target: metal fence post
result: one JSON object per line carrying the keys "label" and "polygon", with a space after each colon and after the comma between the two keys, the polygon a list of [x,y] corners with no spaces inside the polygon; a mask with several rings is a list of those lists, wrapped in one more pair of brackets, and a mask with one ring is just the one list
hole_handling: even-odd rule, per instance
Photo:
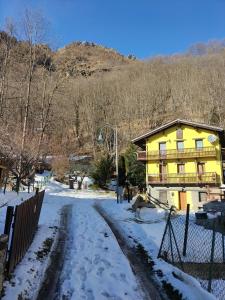
{"label": "metal fence post", "polygon": [[172,238],[173,236],[174,241],[178,256],[180,263],[181,268],[184,272],[184,268],[180,253],[180,252],[177,242],[175,234],[173,228],[171,221],[170,223],[170,227],[172,234]]}
{"label": "metal fence post", "polygon": [[223,258],[223,263],[225,263],[225,251],[224,238],[224,234],[223,233],[221,234],[222,238],[222,250],[223,254],[222,252]]}
{"label": "metal fence post", "polygon": [[169,223],[169,233],[170,247],[172,262],[173,265],[174,263],[174,259],[173,246],[172,235],[172,231],[171,227],[172,225],[170,220]]}
{"label": "metal fence post", "polygon": [[161,257],[161,253],[163,245],[163,244],[166,234],[169,224],[171,216],[172,210],[172,206],[171,206],[167,220],[167,221],[163,235],[160,247],[158,254],[158,258]]}
{"label": "metal fence post", "polygon": [[189,221],[190,208],[190,204],[187,204],[186,216],[185,227],[184,237],[183,250],[183,256],[186,256],[187,246],[188,235]]}
{"label": "metal fence post", "polygon": [[211,292],[212,288],[212,274],[213,268],[214,258],[215,242],[215,221],[214,219],[213,226],[212,242],[211,249],[211,256],[210,260],[209,273],[208,291]]}

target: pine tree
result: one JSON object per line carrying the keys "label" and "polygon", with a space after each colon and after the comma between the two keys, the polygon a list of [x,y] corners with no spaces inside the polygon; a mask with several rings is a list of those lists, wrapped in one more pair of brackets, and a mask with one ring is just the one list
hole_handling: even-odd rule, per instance
{"label": "pine tree", "polygon": [[114,170],[114,164],[113,157],[108,154],[105,155],[100,157],[94,164],[94,170],[91,175],[97,185],[102,188],[105,188],[108,180],[112,177]]}
{"label": "pine tree", "polygon": [[137,160],[136,152],[137,150],[135,145],[131,144],[125,153],[125,159],[127,171],[127,179],[130,183],[130,184],[134,186],[145,187],[146,183],[146,170],[145,166],[142,162],[138,161]]}

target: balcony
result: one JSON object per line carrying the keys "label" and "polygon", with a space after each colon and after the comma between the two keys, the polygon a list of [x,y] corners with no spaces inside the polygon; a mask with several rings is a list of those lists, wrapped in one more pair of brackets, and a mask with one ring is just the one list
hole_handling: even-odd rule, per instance
{"label": "balcony", "polygon": [[211,184],[219,184],[219,176],[214,172],[206,172],[201,174],[195,173],[190,173],[176,174],[178,173],[170,174],[156,174],[148,175],[148,183],[151,184],[188,184],[192,185]]}
{"label": "balcony", "polygon": [[154,151],[150,151],[147,155],[146,151],[139,151],[137,154],[137,159],[140,161],[144,161],[165,160],[174,159],[193,158],[212,157],[216,157],[216,148],[214,147],[204,147],[199,149],[195,148],[187,148],[179,150],[175,149],[170,150]]}

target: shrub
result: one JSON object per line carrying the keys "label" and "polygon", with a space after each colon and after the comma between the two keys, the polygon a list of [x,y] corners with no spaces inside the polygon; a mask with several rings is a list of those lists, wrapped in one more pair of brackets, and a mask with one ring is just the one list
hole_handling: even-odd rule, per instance
{"label": "shrub", "polygon": [[91,175],[94,180],[95,184],[102,188],[105,188],[106,186],[107,181],[112,177],[114,170],[114,162],[113,157],[108,154],[102,156],[94,162],[94,169]]}

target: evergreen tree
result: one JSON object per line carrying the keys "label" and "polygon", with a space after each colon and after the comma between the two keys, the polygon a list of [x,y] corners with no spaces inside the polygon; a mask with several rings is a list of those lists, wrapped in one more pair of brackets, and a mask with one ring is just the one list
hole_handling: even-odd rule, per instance
{"label": "evergreen tree", "polygon": [[126,150],[125,155],[125,159],[127,171],[127,178],[131,185],[136,186],[145,187],[146,183],[146,169],[145,164],[137,160],[137,156],[136,153],[137,149],[135,145],[131,144],[130,144],[129,148]]}
{"label": "evergreen tree", "polygon": [[94,169],[91,175],[97,185],[102,188],[105,188],[108,180],[112,177],[114,170],[114,162],[113,157],[108,154],[105,155],[100,157],[94,164]]}

